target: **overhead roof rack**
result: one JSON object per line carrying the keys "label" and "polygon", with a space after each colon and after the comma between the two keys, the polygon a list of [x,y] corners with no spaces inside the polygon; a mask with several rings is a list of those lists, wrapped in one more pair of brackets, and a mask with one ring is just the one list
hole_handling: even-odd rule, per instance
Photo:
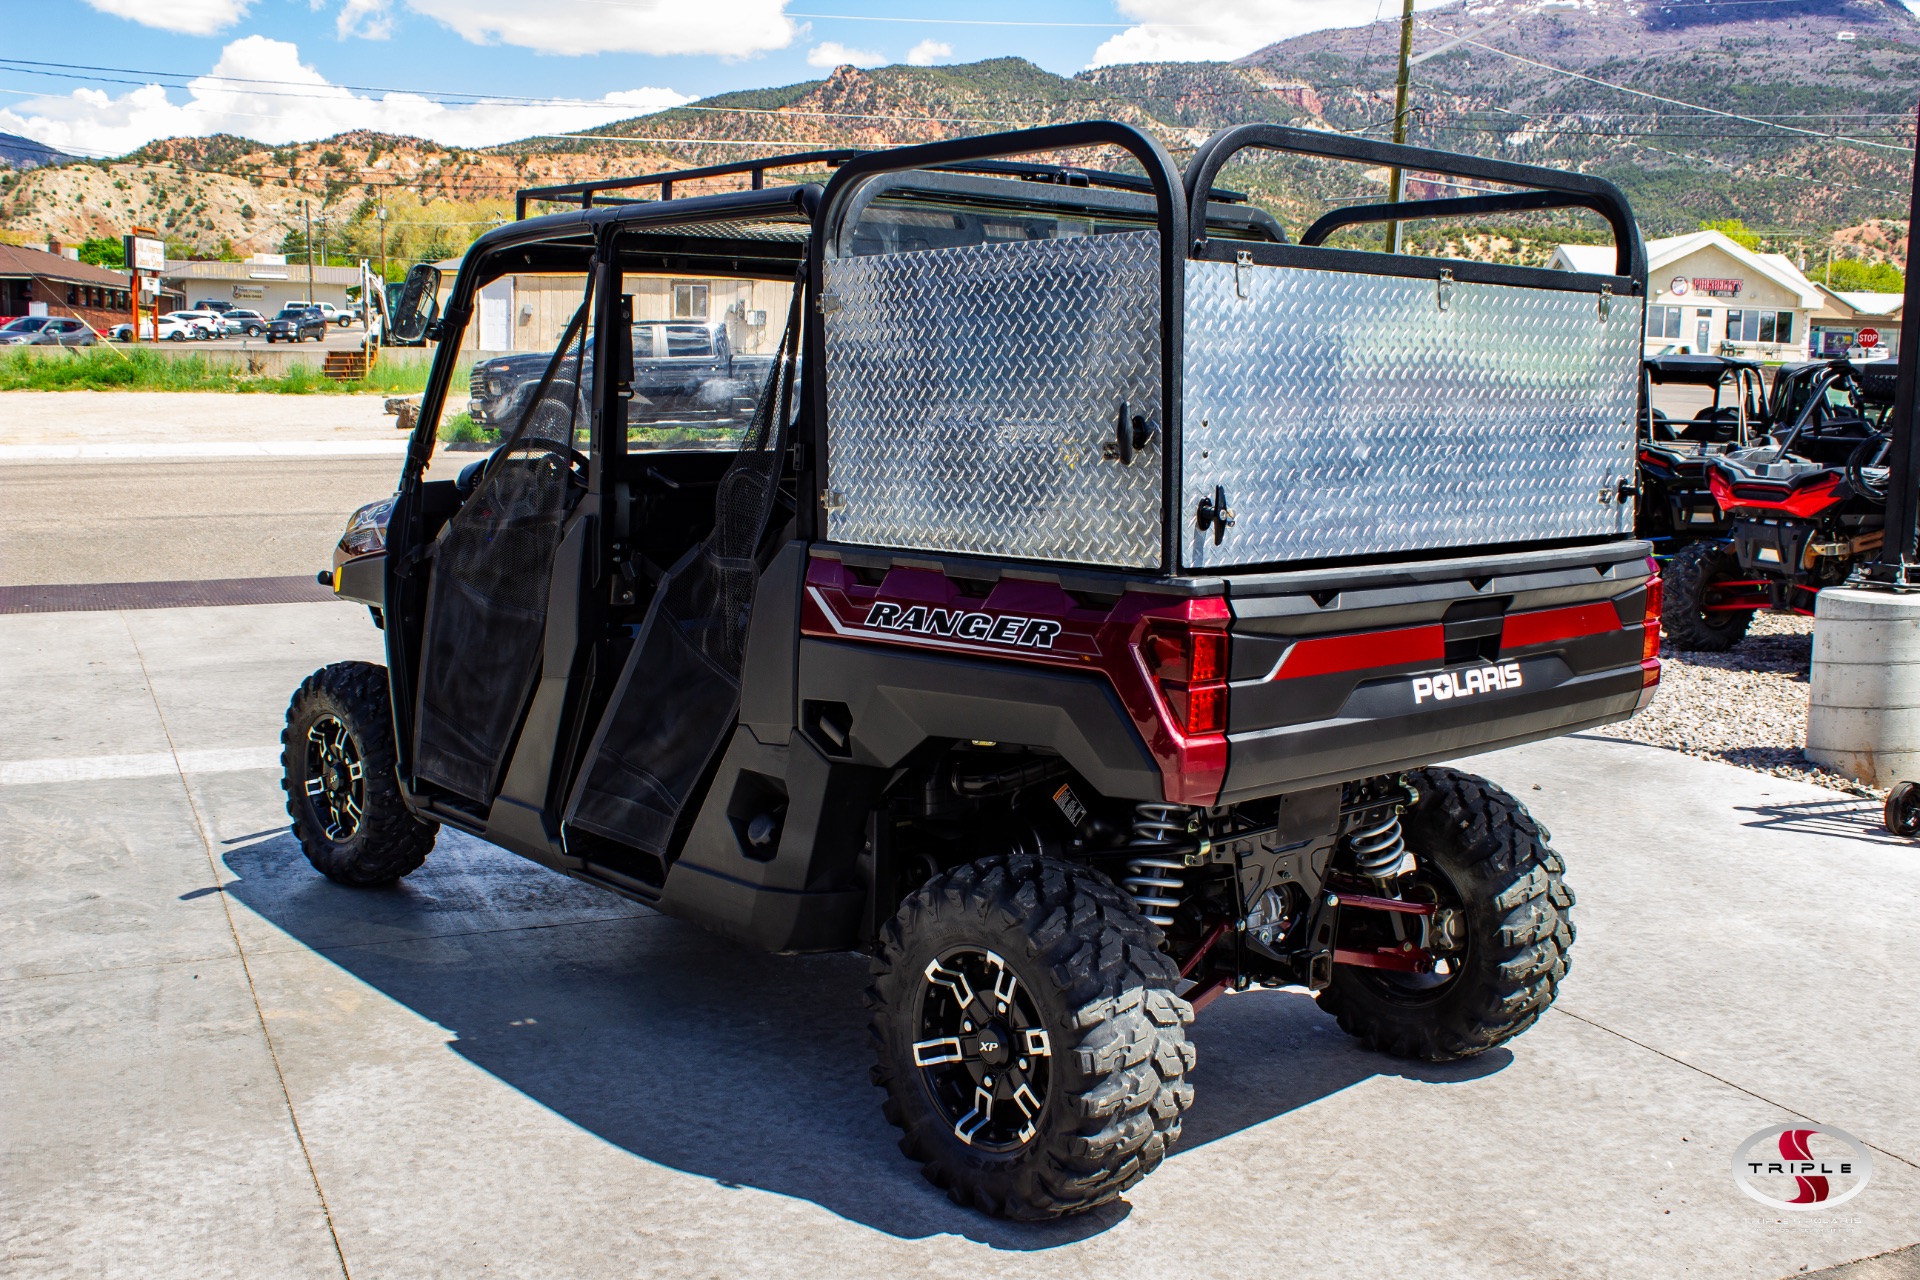
{"label": "overhead roof rack", "polygon": [[[584,209],[600,205],[643,203],[649,201],[601,194],[647,187],[659,187],[658,200],[673,200],[675,183],[747,173],[753,190],[764,189],[767,171],[822,166],[833,169],[866,152],[860,149],[831,149],[771,156],[722,164],[629,177],[601,179],[523,189],[515,193],[516,221],[526,219],[529,200],[574,204]],[[982,160],[932,166],[937,169],[1011,177],[1065,186],[1099,186],[1151,194],[1152,186],[1144,177],[1073,166]],[[1227,203],[1245,203],[1247,195],[1215,188],[1210,198]]]}

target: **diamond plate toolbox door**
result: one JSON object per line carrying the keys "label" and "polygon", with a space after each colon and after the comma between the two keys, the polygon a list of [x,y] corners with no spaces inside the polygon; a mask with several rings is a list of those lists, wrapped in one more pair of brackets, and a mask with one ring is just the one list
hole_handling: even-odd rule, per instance
{"label": "diamond plate toolbox door", "polygon": [[[826,263],[823,308],[828,416],[824,505],[829,539],[853,544],[1136,568],[1159,566],[1162,483],[1158,234],[1124,232],[836,259]],[[1121,402],[1157,429],[1129,466],[1107,456]]]}
{"label": "diamond plate toolbox door", "polygon": [[[1211,569],[1628,533],[1634,525],[1631,500],[1621,501],[1619,483],[1632,480],[1643,300],[1633,296],[1192,260],[1187,265],[1182,499],[1185,567]],[[1235,520],[1219,545],[1196,527],[1195,512],[1219,485]]]}

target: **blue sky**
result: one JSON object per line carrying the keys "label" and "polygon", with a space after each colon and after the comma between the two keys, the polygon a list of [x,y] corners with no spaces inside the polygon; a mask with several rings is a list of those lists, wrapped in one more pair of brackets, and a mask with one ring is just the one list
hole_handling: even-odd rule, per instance
{"label": "blue sky", "polygon": [[[907,3],[878,0],[0,0],[0,128],[83,154],[120,154],[156,137],[229,131],[269,142],[308,140],[358,126],[427,136],[452,145],[478,145],[598,124],[719,92],[820,78],[836,64],[954,63],[1015,54],[1064,75],[1101,63],[1237,57],[1273,40],[1327,26],[1360,24],[1398,11],[1397,0],[1028,0]],[[101,72],[31,64],[84,64]]]}

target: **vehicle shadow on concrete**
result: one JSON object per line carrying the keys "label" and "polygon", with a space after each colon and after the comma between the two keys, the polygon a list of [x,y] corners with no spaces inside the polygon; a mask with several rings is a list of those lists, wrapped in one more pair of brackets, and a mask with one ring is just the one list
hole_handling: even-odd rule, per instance
{"label": "vehicle shadow on concrete", "polygon": [[[446,835],[423,871],[390,890],[352,890],[319,878],[284,833],[224,853],[234,899],[361,980],[454,1034],[453,1051],[575,1124],[636,1156],[729,1186],[745,1186],[811,1201],[834,1213],[903,1239],[951,1233],[1005,1250],[1043,1250],[1099,1235],[1127,1216],[1125,1202],[1057,1223],[1005,1223],[952,1204],[900,1154],[867,1074],[871,1057],[862,1002],[867,962],[854,953],[780,958],[727,943],[697,928],[626,904],[480,843]],[[1216,1002],[1195,1027],[1197,1100],[1175,1155],[1244,1130],[1380,1074],[1443,1082],[1487,1075],[1512,1060],[1503,1049],[1464,1064],[1430,1067],[1375,1055],[1348,1038],[1302,992],[1256,991]],[[447,902],[508,902],[521,918],[485,927],[447,917]],[[525,918],[524,907],[549,898],[550,918]]]}
{"label": "vehicle shadow on concrete", "polygon": [[1743,820],[1744,826],[1780,830],[1800,834],[1840,838],[1887,846],[1914,847],[1914,842],[1893,835],[1886,830],[1882,805],[1876,800],[1842,799],[1736,807],[1736,812],[1753,816]]}

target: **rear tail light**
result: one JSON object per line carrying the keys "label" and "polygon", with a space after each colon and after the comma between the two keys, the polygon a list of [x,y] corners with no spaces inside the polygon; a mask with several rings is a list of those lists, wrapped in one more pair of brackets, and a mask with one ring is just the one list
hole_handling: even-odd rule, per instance
{"label": "rear tail light", "polygon": [[1195,601],[1188,620],[1155,619],[1150,622],[1140,645],[1142,660],[1155,681],[1171,715],[1172,727],[1184,737],[1224,734],[1226,726],[1228,637],[1225,631],[1227,612],[1224,601]]}
{"label": "rear tail light", "polygon": [[1660,622],[1663,604],[1664,586],[1655,561],[1650,558],[1648,562],[1651,574],[1647,583],[1643,623],[1643,645],[1641,665],[1643,676],[1643,689],[1659,683],[1661,671],[1659,655],[1661,639]]}

